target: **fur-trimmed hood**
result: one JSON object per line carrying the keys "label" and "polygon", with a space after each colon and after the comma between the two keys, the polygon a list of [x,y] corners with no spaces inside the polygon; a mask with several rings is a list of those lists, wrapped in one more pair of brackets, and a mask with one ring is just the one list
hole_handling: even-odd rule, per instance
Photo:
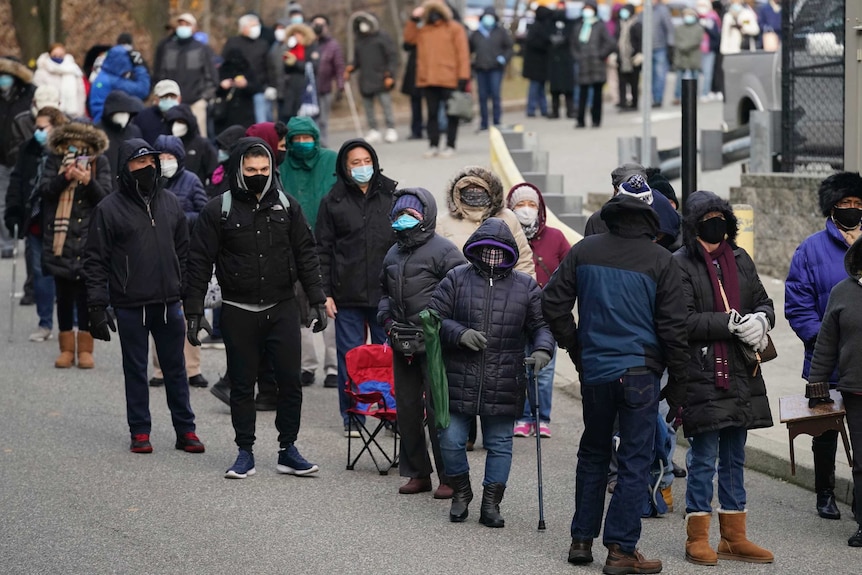
{"label": "fur-trimmed hood", "polygon": [[49,147],[55,154],[64,155],[69,151],[69,145],[74,145],[77,149],[76,155],[83,155],[96,156],[105,152],[110,144],[105,132],[89,123],[77,122],[71,122],[55,128],[51,131],[48,142]]}
{"label": "fur-trimmed hood", "polygon": [[447,207],[451,216],[456,219],[465,219],[459,191],[456,187],[458,181],[465,177],[474,177],[482,180],[487,184],[491,201],[482,219],[494,216],[500,212],[503,207],[504,193],[502,183],[498,177],[488,169],[478,166],[469,166],[460,170],[450,181],[447,186],[446,193]]}
{"label": "fur-trimmed hood", "polygon": [[856,197],[862,199],[862,176],[857,172],[841,172],[832,175],[823,180],[818,191],[820,209],[824,217],[830,216],[832,209],[836,203],[846,197]]}
{"label": "fur-trimmed hood", "polygon": [[305,24],[292,24],[285,29],[285,37],[289,38],[298,33],[302,38],[302,45],[309,46],[313,44],[316,40],[316,36],[312,28]]}
{"label": "fur-trimmed hood", "polygon": [[423,20],[425,24],[429,24],[429,18],[431,13],[434,12],[438,13],[445,21],[449,21],[453,19],[453,15],[452,11],[446,3],[438,0],[427,0],[422,4],[424,11]]}
{"label": "fur-trimmed hood", "polygon": [[684,243],[690,254],[698,254],[702,253],[697,244],[697,224],[708,212],[719,211],[724,215],[727,225],[727,241],[732,247],[736,247],[735,241],[738,231],[738,221],[729,203],[712,192],[699,190],[692,193],[689,198],[686,205],[687,210],[683,222],[683,233]]}
{"label": "fur-trimmed hood", "polygon": [[26,84],[31,84],[33,77],[33,72],[23,64],[9,57],[0,57],[0,74],[9,74]]}
{"label": "fur-trimmed hood", "polygon": [[376,16],[369,12],[365,11],[358,11],[352,16],[353,20],[353,28],[356,33],[359,33],[359,26],[360,22],[367,22],[371,28],[367,34],[373,34],[378,32],[380,28],[379,22]]}

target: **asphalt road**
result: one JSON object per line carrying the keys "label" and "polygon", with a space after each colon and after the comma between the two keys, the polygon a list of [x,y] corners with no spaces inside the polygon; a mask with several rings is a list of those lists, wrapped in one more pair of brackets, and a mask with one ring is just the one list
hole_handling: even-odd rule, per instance
{"label": "asphalt road", "polygon": [[[553,438],[544,442],[546,532],[538,533],[534,439],[516,439],[512,476],[501,508],[508,525],[495,531],[478,524],[478,500],[471,507],[471,518],[464,524],[448,523],[448,502],[434,501],[429,494],[400,496],[398,473],[380,477],[366,458],[352,471],[345,471],[346,450],[334,391],[318,384],[306,389],[299,448],[322,468],[316,477],[298,478],[275,473],[277,441],[271,412],[260,415],[258,430],[257,475],[246,480],[225,480],[222,475],[236,455],[228,409],[205,390],[192,389],[192,403],[207,453],[195,456],[176,451],[163,389],[151,390],[154,454],[129,454],[119,343],[96,344],[96,370],[55,370],[56,339],[41,345],[25,341],[34,324],[34,308],[17,308],[13,342],[7,343],[9,305],[3,298],[0,315],[0,572],[12,574],[73,573],[312,573],[363,574],[368,572],[506,574],[600,573],[605,554],[598,544],[596,564],[577,568],[566,563],[573,498],[577,443],[582,427],[580,403],[563,393],[554,394]],[[842,521],[823,521],[815,515],[813,493],[754,472],[747,472],[751,539],[776,553],[774,566],[723,562],[711,570],[684,562],[685,530],[680,509],[685,487],[680,479],[673,485],[678,510],[663,518],[645,520],[640,548],[649,556],[663,559],[666,573],[851,574],[862,572],[859,551],[845,545],[855,526],[845,505]],[[487,139],[464,130],[460,156],[450,160],[420,160],[425,145],[416,141],[382,148],[381,162],[404,185],[423,185],[437,192],[454,169],[465,163],[487,163]],[[203,351],[204,374],[213,382],[225,368],[222,351]],[[480,492],[483,451],[471,453],[474,491]],[[0,263],[0,290],[6,295],[11,278],[11,263],[4,259]],[[579,132],[571,144],[585,150],[598,132]],[[566,121],[548,138],[559,138],[572,127]],[[717,522],[710,538],[717,545]]]}

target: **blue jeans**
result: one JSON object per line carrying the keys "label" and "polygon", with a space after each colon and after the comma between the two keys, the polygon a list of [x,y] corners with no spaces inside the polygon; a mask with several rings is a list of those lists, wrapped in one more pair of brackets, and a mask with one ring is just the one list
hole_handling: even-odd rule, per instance
{"label": "blue jeans", "polygon": [[133,308],[114,308],[121,347],[126,397],[127,419],[131,434],[150,433],[151,427],[147,373],[149,354],[148,335],[152,334],[163,374],[168,406],[171,413],[173,426],[178,434],[195,430],[195,417],[190,405],[188,380],[185,367],[184,350],[186,323],[179,301],[168,305],[156,304]]}
{"label": "blue jeans", "polygon": [[480,70],[476,72],[478,91],[481,122],[480,129],[487,129],[489,125],[488,103],[488,99],[491,99],[493,110],[493,125],[499,125],[501,121],[501,86],[503,75],[503,69],[496,69],[492,70]]}
{"label": "blue jeans", "polygon": [[[676,447],[676,432],[670,424],[666,424],[668,428],[668,432],[674,439],[671,444],[670,450],[668,454],[668,466],[663,475],[660,485],[661,488],[665,488],[671,485],[674,479],[673,468],[673,458]],[[662,421],[666,421],[670,410],[666,400],[661,400],[659,404],[659,412]],[[666,369],[661,378],[660,386],[662,389],[667,385],[669,375]]]}
{"label": "blue jeans", "polygon": [[[556,348],[551,357],[550,363],[537,374],[539,390],[539,407],[540,409],[539,418],[541,422],[550,422],[550,418],[554,377],[555,373],[556,353]],[[535,394],[532,386],[527,391],[527,400],[525,403],[523,417],[519,420],[531,423],[535,423],[535,419],[532,404],[530,399]]]}
{"label": "blue jeans", "polygon": [[[504,416],[483,416],[479,417],[482,430],[482,443],[487,452],[485,463],[484,486],[494,483],[506,485],[511,467],[513,429],[515,418]],[[467,459],[466,446],[471,421],[475,421],[475,415],[469,414],[451,413],[449,427],[438,430],[439,442],[447,476],[461,475],[469,472],[469,464]]]}
{"label": "blue jeans", "polygon": [[33,274],[33,288],[37,314],[39,318],[39,327],[52,330],[53,326],[54,303],[55,297],[55,285],[53,276],[43,275],[41,259],[42,251],[42,238],[32,234],[28,234],[25,239],[26,243],[25,253]]}
{"label": "blue jeans", "polygon": [[746,506],[746,495],[744,484],[745,445],[747,437],[747,429],[737,427],[729,427],[720,430],[702,433],[689,438],[690,445],[686,497],[686,512],[712,512],[713,482],[716,472],[716,459],[718,459],[718,496],[720,508],[729,511],[743,511]]}
{"label": "blue jeans", "polygon": [[702,53],[702,68],[703,80],[701,92],[701,96],[706,96],[710,94],[712,90],[712,86],[716,54],[711,51],[707,53]]}
{"label": "blue jeans", "polygon": [[369,329],[371,336],[371,343],[382,344],[386,339],[386,333],[376,320],[377,307],[339,307],[335,322],[338,369],[338,390],[340,411],[344,425],[348,424],[349,417],[346,410],[350,407],[350,401],[345,391],[345,386],[348,379],[345,356],[347,352],[356,347],[366,343]]}
{"label": "blue jeans", "polygon": [[699,70],[691,69],[687,69],[685,70],[677,70],[676,75],[675,91],[674,96],[677,101],[681,98],[682,80],[685,79],[693,79],[698,80]]}
{"label": "blue jeans", "polygon": [[658,412],[659,376],[647,371],[642,374],[626,374],[618,380],[598,385],[582,386],[584,431],[579,446],[576,480],[575,511],[571,526],[571,537],[577,540],[592,540],[598,536],[601,528],[608,473],[611,456],[614,420],[618,415],[621,441],[617,453],[619,466],[616,486],[605,517],[603,541],[606,546],[612,543],[619,544],[623,552],[634,552],[641,530],[641,515],[648,493],[649,470],[653,457],[653,445]]}
{"label": "blue jeans", "polygon": [[661,48],[653,50],[652,64],[653,62],[652,81],[652,98],[653,104],[661,105],[663,102],[663,98],[665,90],[666,78],[669,66],[667,59],[667,48]]}
{"label": "blue jeans", "polygon": [[548,112],[547,100],[545,90],[545,83],[536,81],[530,80],[529,85],[527,103],[526,114],[529,116],[534,116],[537,106],[542,116],[547,116]]}
{"label": "blue jeans", "polygon": [[253,100],[255,119],[255,123],[259,123],[271,121],[272,111],[272,106],[271,102],[267,101],[263,92],[253,94]]}

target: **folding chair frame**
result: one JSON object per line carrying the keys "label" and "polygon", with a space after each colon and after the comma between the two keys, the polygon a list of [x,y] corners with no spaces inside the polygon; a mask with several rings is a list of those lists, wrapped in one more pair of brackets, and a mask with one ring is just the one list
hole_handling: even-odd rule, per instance
{"label": "folding chair frame", "polygon": [[[356,463],[363,454],[368,452],[380,475],[388,475],[389,470],[398,466],[399,460],[398,442],[399,438],[397,431],[393,435],[393,449],[391,458],[378,441],[378,435],[386,426],[387,421],[394,424],[394,420],[389,417],[378,418],[378,425],[370,432],[359,416],[375,417],[371,415],[363,414],[348,410],[350,429],[357,429],[363,444],[356,456],[352,458],[352,442],[356,439],[349,436],[348,441],[347,470],[354,470]],[[379,463],[372,446],[376,448],[382,458]],[[357,395],[357,401],[363,398]],[[393,419],[395,414],[390,414]]]}

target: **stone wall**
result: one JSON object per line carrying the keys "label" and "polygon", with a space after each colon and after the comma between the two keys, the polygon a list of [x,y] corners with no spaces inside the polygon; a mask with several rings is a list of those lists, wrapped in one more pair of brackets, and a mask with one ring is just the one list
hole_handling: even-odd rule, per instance
{"label": "stone wall", "polygon": [[741,185],[730,189],[730,203],[735,204],[750,204],[754,211],[754,259],[760,274],[783,279],[787,274],[792,256],[801,241],[824,226],[824,219],[820,212],[817,193],[822,177],[815,177],[791,174],[742,174]]}

